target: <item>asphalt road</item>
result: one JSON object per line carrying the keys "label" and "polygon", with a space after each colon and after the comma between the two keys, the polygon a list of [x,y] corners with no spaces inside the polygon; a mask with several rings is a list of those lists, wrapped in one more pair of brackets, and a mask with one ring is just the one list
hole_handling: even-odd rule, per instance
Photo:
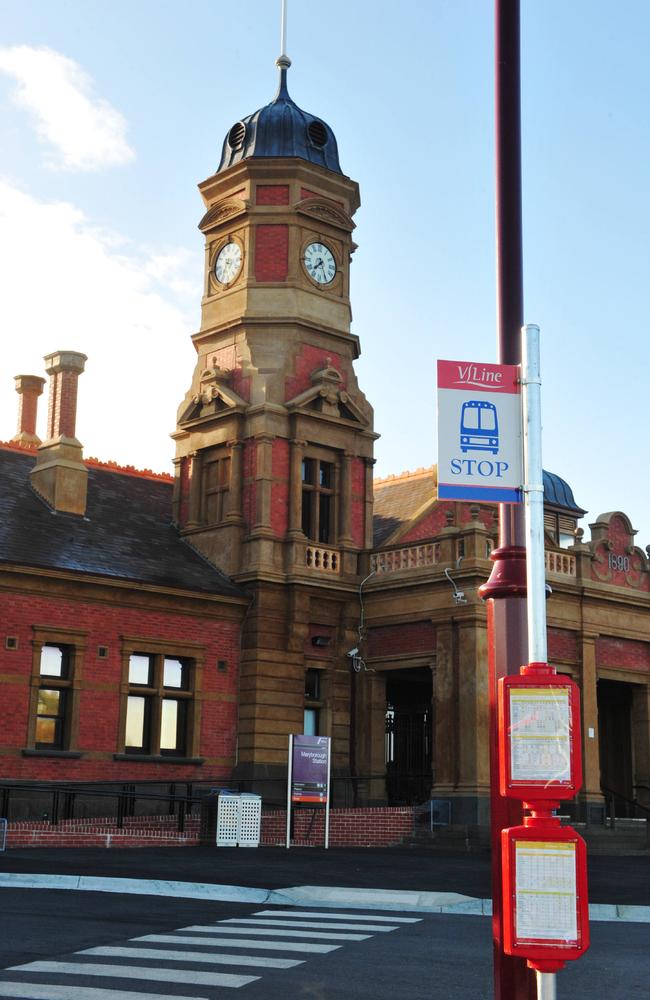
{"label": "asphalt road", "polygon": [[[128,849],[36,849],[12,850],[0,856],[0,872],[10,872],[85,875],[205,882],[273,889],[302,885],[311,885],[455,892],[478,898],[491,896],[489,855],[481,853],[441,853],[419,848],[360,849],[274,848],[245,849],[200,847],[192,848],[153,848]],[[650,853],[638,856],[617,857],[589,856],[589,899],[594,903],[650,905]]]}
{"label": "asphalt road", "polygon": [[[384,912],[321,911],[236,904],[71,891],[1,889],[0,900],[0,995],[32,1000],[214,1000],[233,995],[233,986],[218,982],[220,976],[234,977],[244,999],[251,1000],[308,1000],[488,1000],[492,996],[490,920],[480,917]],[[592,1000],[600,994],[611,1000],[637,1000],[649,995],[650,957],[648,924],[592,924],[592,948],[582,960],[571,965],[558,976],[558,999]],[[66,963],[11,971],[6,967],[36,963]]]}

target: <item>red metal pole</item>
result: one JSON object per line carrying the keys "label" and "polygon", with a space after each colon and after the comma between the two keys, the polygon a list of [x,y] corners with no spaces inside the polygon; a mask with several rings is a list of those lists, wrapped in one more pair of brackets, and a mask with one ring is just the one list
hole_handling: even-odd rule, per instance
{"label": "red metal pole", "polygon": [[[489,691],[489,738],[490,742],[494,995],[495,1000],[536,1000],[537,993],[534,973],[523,960],[505,955],[502,948],[501,863],[501,829],[522,823],[521,803],[503,798],[499,794],[497,683],[500,676],[518,673],[520,666],[527,662],[525,534],[523,505],[500,504],[499,513],[499,545],[492,555],[494,566],[489,580],[481,589],[481,596],[488,601]],[[519,364],[521,360],[521,328],[523,324],[523,288],[521,176],[520,65],[520,33],[519,0],[495,0],[495,84],[497,293],[498,361],[503,364]]]}

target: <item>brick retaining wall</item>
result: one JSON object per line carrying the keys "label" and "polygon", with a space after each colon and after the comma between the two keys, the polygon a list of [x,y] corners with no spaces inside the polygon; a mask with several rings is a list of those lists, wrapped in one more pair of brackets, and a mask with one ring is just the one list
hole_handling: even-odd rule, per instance
{"label": "brick retaining wall", "polygon": [[[54,826],[45,821],[29,821],[10,823],[7,830],[7,847],[11,849],[35,847],[96,847],[195,846],[200,843],[200,821],[198,816],[186,817],[184,833],[178,833],[176,817],[170,816],[125,817],[122,829],[117,829],[115,817],[65,820]],[[413,813],[410,807],[380,808],[337,809],[331,811],[329,844],[333,847],[378,847],[395,845],[413,833]],[[324,810],[300,809],[294,812],[294,832],[292,843],[296,846],[322,846],[324,841]],[[268,810],[262,814],[261,841],[262,846],[284,846],[286,841],[286,810]]]}

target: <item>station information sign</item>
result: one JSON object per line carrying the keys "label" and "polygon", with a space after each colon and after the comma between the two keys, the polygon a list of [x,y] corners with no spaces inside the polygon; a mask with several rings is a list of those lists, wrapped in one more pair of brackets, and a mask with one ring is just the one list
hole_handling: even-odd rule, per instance
{"label": "station information sign", "polygon": [[292,803],[303,803],[325,805],[328,800],[329,791],[330,737],[295,735],[292,740],[291,799]]}
{"label": "station information sign", "polygon": [[519,366],[438,360],[438,498],[471,501],[520,502],[522,498],[523,472],[522,415]]}
{"label": "station information sign", "polygon": [[533,826],[514,827],[502,831],[502,861],[504,909],[503,940],[505,953],[525,958],[535,967],[545,971],[556,971],[567,961],[580,957],[589,946],[586,852],[584,841],[571,827],[560,827],[557,820],[549,819],[547,823],[540,821]]}
{"label": "station information sign", "polygon": [[571,679],[557,674],[535,672],[528,675],[512,675],[500,679],[498,693],[500,757],[500,794],[528,801],[572,799],[582,785],[582,763],[579,689]]}

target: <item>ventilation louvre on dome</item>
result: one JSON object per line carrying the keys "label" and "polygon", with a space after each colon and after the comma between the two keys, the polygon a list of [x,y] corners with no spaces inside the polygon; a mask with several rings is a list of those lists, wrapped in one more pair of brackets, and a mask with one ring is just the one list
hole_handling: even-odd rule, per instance
{"label": "ventilation louvre on dome", "polygon": [[317,120],[315,120],[309,123],[307,130],[309,138],[312,144],[318,147],[324,147],[327,141],[327,132],[323,123]]}
{"label": "ventilation louvre on dome", "polygon": [[246,134],[246,127],[244,123],[240,121],[233,125],[228,135],[228,143],[231,149],[235,150],[242,147]]}

